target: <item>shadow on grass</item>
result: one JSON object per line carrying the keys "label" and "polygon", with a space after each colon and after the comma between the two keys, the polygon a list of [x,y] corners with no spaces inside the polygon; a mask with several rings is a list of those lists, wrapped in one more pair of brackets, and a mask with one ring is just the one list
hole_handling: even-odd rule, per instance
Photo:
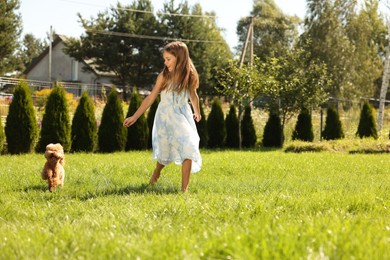
{"label": "shadow on grass", "polygon": [[48,191],[48,185],[46,184],[38,184],[36,185],[25,187],[22,189],[24,192],[35,191]]}
{"label": "shadow on grass", "polygon": [[148,184],[142,184],[140,185],[129,185],[125,187],[120,187],[112,189],[102,190],[97,190],[93,192],[87,191],[83,194],[74,194],[73,198],[81,200],[87,200],[100,197],[111,196],[122,196],[134,194],[153,194],[157,195],[170,194],[176,194],[180,192],[180,190],[176,188],[172,187],[154,186],[153,187]]}

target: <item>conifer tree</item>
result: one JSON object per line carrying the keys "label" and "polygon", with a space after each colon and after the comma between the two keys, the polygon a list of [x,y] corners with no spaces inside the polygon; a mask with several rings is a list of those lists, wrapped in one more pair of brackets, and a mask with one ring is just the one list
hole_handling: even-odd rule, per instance
{"label": "conifer tree", "polygon": [[154,120],[158,105],[160,101],[159,97],[158,96],[152,104],[147,115],[147,120],[149,132],[148,142],[148,146],[146,147],[151,148],[152,146],[152,132],[154,121]]}
{"label": "conifer tree", "polygon": [[10,154],[15,154],[28,153],[33,151],[38,137],[38,126],[30,92],[26,82],[21,81],[15,89],[12,101],[9,107],[9,111],[6,120],[5,133],[7,140],[7,149]]}
{"label": "conifer tree", "polygon": [[37,146],[36,151],[41,153],[45,151],[46,147],[49,143],[60,143],[63,147],[65,152],[69,151],[71,147],[71,131],[70,120],[67,101],[64,88],[57,85],[53,87],[53,88],[47,100],[45,107],[45,112],[43,116],[42,122],[42,126],[40,134],[40,138]]}
{"label": "conifer tree", "polygon": [[0,118],[0,153],[1,155],[4,149],[5,134],[4,132],[2,120]]}
{"label": "conifer tree", "polygon": [[[128,127],[127,134],[127,139],[125,149],[126,151],[133,150],[143,150],[148,148],[148,142],[149,134],[148,123],[143,113],[138,119],[132,126]],[[126,118],[134,114],[141,104],[141,98],[136,88],[133,88],[133,91],[130,100],[128,111]]]}
{"label": "conifer tree", "polygon": [[239,148],[239,144],[240,140],[239,135],[239,122],[236,111],[236,108],[234,104],[231,104],[229,112],[225,119],[226,133],[226,147],[231,148]]}
{"label": "conifer tree", "polygon": [[119,151],[123,151],[125,146],[127,130],[123,125],[124,115],[122,106],[116,88],[112,88],[107,98],[107,102],[103,110],[102,118],[101,123],[98,129],[98,141],[99,151],[103,153],[109,153]]}
{"label": "conifer tree", "polygon": [[226,131],[224,117],[220,101],[217,98],[213,101],[211,110],[207,120],[207,128],[209,140],[208,141],[208,147],[211,148],[222,148],[224,144],[226,136]]}
{"label": "conifer tree", "polygon": [[95,110],[94,105],[92,101],[87,92],[83,92],[78,105],[75,112],[72,122],[71,130],[72,150],[74,152],[93,152],[97,145],[97,127],[95,115]]}
{"label": "conifer tree", "polygon": [[257,140],[256,133],[253,121],[251,114],[251,108],[248,104],[245,108],[243,116],[241,125],[242,145],[243,148],[251,148],[255,146]]}
{"label": "conifer tree", "polygon": [[208,138],[207,123],[206,116],[205,116],[203,107],[201,103],[199,104],[201,119],[199,122],[196,122],[197,131],[200,138],[199,146],[200,148],[204,148],[207,147],[208,143]]}
{"label": "conifer tree", "polygon": [[265,147],[282,147],[283,145],[283,134],[280,116],[275,113],[271,113],[267,122],[264,129],[262,144]]}
{"label": "conifer tree", "polygon": [[303,141],[312,142],[314,139],[313,127],[312,122],[311,116],[309,110],[306,108],[302,108],[297,120],[292,136],[292,140],[299,140]]}
{"label": "conifer tree", "polygon": [[322,137],[326,140],[335,140],[344,138],[344,132],[343,134],[342,124],[340,120],[339,115],[336,109],[337,108],[330,106],[327,110],[327,115],[325,123],[325,127],[323,131],[322,132]]}
{"label": "conifer tree", "polygon": [[374,110],[371,104],[367,101],[365,101],[362,108],[357,132],[356,131],[356,135],[360,137],[360,138],[371,137],[375,139],[378,139],[378,135],[375,117],[374,114]]}

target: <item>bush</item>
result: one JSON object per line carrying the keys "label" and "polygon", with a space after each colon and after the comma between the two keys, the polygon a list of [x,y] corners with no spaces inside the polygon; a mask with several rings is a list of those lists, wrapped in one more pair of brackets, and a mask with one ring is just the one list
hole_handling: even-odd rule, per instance
{"label": "bush", "polygon": [[15,154],[28,153],[33,151],[35,147],[38,135],[38,126],[30,92],[26,82],[21,81],[18,86],[14,90],[13,98],[9,107],[9,111],[6,119],[5,132],[7,143],[7,149],[10,154]]}
{"label": "bush", "polygon": [[265,147],[282,147],[284,138],[283,137],[283,133],[280,116],[274,113],[271,113],[268,120],[267,121],[264,130],[262,145]]}
{"label": "bush", "polygon": [[72,143],[71,150],[74,152],[93,152],[97,145],[97,128],[95,114],[95,109],[93,104],[87,92],[83,92],[78,105],[75,112],[72,122],[71,131],[71,137]]}
{"label": "bush", "polygon": [[148,141],[148,146],[146,147],[151,148],[152,146],[152,133],[154,121],[155,116],[158,106],[158,105],[160,101],[159,97],[157,97],[151,106],[147,115],[147,120],[149,132]]}
{"label": "bush", "polygon": [[240,140],[239,135],[239,121],[237,116],[236,109],[234,104],[231,104],[229,112],[225,119],[226,133],[226,147],[231,148],[239,148],[239,144]]}
{"label": "bush", "polygon": [[312,142],[314,139],[313,127],[312,122],[311,116],[309,111],[307,108],[303,108],[298,116],[298,117],[296,125],[292,135],[292,140],[299,140],[303,141]]}
{"label": "bush", "polygon": [[99,151],[104,153],[108,153],[118,151],[123,151],[125,146],[126,140],[126,129],[123,125],[123,119],[124,115],[122,106],[115,88],[112,88],[107,98],[107,103],[104,108],[102,116],[101,123],[98,130],[98,141]]}
{"label": "bush", "polygon": [[58,86],[54,86],[47,100],[45,107],[45,112],[43,116],[42,122],[42,126],[40,136],[36,151],[39,152],[44,152],[46,149],[46,145],[50,143],[60,143],[63,147],[65,152],[69,151],[71,147],[71,132],[70,119],[68,110],[68,106],[67,102],[64,88]]}
{"label": "bush", "polygon": [[325,127],[321,134],[322,134],[322,138],[326,140],[336,140],[344,138],[344,132],[343,134],[342,124],[339,118],[339,115],[335,107],[329,107],[327,110],[327,115],[325,125]]}
{"label": "bush", "polygon": [[[138,119],[132,126],[128,127],[127,134],[127,139],[125,149],[126,151],[133,150],[142,150],[148,148],[148,141],[149,133],[148,124],[144,114],[142,114]],[[136,88],[133,88],[132,94],[130,100],[128,111],[126,118],[132,115],[136,112],[140,105],[142,101],[140,96]]]}
{"label": "bush", "polygon": [[250,148],[255,146],[257,140],[256,133],[251,114],[251,108],[248,104],[245,108],[241,125],[241,127],[242,147],[246,148]]}
{"label": "bush", "polygon": [[0,116],[0,153],[1,155],[4,149],[5,134],[4,131],[2,121]]}
{"label": "bush", "polygon": [[373,137],[374,139],[378,139],[378,136],[376,122],[374,114],[374,110],[370,103],[367,101],[365,101],[362,108],[357,132],[355,134],[361,138],[369,137]]}
{"label": "bush", "polygon": [[195,122],[196,124],[198,134],[200,138],[199,146],[200,148],[204,148],[207,147],[208,143],[208,133],[206,116],[205,116],[202,104],[200,102],[199,106],[200,110],[201,119],[199,122]]}
{"label": "bush", "polygon": [[222,148],[224,144],[226,136],[226,130],[225,125],[224,116],[221,105],[219,99],[215,98],[213,102],[211,110],[207,120],[207,128],[209,140],[208,141],[208,147],[213,148]]}

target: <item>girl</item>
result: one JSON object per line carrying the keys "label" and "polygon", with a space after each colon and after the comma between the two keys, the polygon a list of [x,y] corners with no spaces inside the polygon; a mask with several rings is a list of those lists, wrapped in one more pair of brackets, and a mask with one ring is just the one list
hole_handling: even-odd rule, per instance
{"label": "girl", "polygon": [[[190,58],[188,49],[185,43],[177,41],[169,43],[163,49],[164,67],[163,71],[158,75],[156,83],[151,93],[143,101],[140,106],[134,114],[124,120],[124,126],[128,127],[135,123],[140,116],[149,108],[156,98],[158,94],[161,94],[161,99],[156,112],[152,132],[153,159],[157,159],[157,163],[153,173],[150,179],[150,184],[154,185],[157,181],[163,168],[170,163],[182,164],[182,192],[186,192],[189,184],[190,172],[196,172],[200,170],[202,161],[199,150],[199,138],[194,120],[198,123],[201,119],[199,104],[199,98],[196,91],[199,85],[199,78],[196,70]],[[190,100],[195,114],[193,114],[188,102],[188,98]]]}

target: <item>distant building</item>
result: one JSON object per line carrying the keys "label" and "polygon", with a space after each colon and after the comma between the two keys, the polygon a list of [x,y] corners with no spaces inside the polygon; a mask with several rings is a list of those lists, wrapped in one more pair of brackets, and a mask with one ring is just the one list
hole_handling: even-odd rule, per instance
{"label": "distant building", "polygon": [[[37,58],[36,56],[24,72],[26,79],[30,80],[46,82],[52,82],[57,81],[65,83],[68,86],[67,91],[73,92],[77,95],[81,94],[81,90],[86,89],[91,92],[90,88],[94,88],[92,95],[99,94],[103,86],[108,91],[113,85],[113,81],[118,77],[112,72],[105,72],[99,71],[93,66],[91,61],[85,60],[80,62],[71,57],[64,52],[67,42],[67,37],[62,35],[56,35],[56,36],[52,43],[51,60],[51,76],[49,76],[50,51],[48,46]],[[86,71],[83,67],[88,67],[93,70]]]}

